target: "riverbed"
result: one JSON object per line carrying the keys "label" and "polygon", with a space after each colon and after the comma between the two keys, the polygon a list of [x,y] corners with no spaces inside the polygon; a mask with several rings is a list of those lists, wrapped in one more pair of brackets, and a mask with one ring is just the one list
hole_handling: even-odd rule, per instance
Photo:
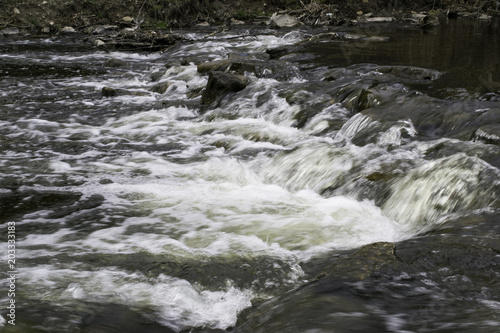
{"label": "riverbed", "polygon": [[[9,225],[15,225],[16,255],[16,326],[8,324],[8,309],[0,310],[5,332],[497,332],[500,328],[500,57],[500,20],[490,22],[451,20],[429,30],[403,23],[375,23],[356,26],[283,29],[243,26],[220,32],[207,28],[174,31],[185,40],[160,52],[101,50],[82,42],[86,35],[2,39],[0,46],[0,219],[5,250]],[[224,95],[209,105],[200,103],[210,74],[198,72],[198,64],[230,58],[239,66],[237,71],[250,79],[245,89]],[[1,304],[9,304],[7,278],[2,281]],[[119,60],[119,66],[109,66],[109,59]]]}

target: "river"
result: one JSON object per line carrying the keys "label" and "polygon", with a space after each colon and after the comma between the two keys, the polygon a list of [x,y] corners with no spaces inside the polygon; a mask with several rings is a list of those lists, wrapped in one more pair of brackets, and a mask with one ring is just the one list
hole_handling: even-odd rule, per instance
{"label": "river", "polygon": [[[0,218],[3,248],[6,252],[9,226],[15,225],[15,295],[9,295],[8,265],[1,283],[1,332],[498,332],[500,328],[500,40],[500,20],[488,22],[453,20],[429,30],[402,23],[367,24],[354,27],[306,27],[293,30],[243,26],[215,34],[210,27],[177,31],[187,39],[161,52],[102,51],[82,42],[82,35],[0,40]],[[244,90],[226,95],[208,106],[199,103],[209,75],[197,73],[198,64],[228,58],[228,54],[241,63],[250,82]],[[7,305],[15,299],[15,326],[9,324]],[[122,61],[118,67],[105,66],[109,58]],[[164,92],[150,89],[163,82]]]}

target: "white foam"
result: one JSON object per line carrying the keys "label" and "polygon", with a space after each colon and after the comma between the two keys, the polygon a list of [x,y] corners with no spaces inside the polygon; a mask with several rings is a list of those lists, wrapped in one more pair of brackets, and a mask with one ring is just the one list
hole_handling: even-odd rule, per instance
{"label": "white foam", "polygon": [[153,278],[149,278],[139,273],[133,273],[111,269],[104,269],[93,271],[83,271],[79,269],[58,269],[49,265],[40,265],[35,267],[19,269],[26,280],[25,295],[38,295],[42,289],[44,299],[57,303],[64,302],[66,306],[77,303],[67,303],[74,301],[96,302],[106,304],[113,303],[127,306],[134,310],[150,309],[158,322],[177,331],[191,327],[206,327],[214,329],[226,329],[236,324],[237,316],[240,312],[251,305],[251,298],[256,297],[250,290],[241,290],[229,285],[223,290],[213,291],[200,289],[184,280],[163,275]]}

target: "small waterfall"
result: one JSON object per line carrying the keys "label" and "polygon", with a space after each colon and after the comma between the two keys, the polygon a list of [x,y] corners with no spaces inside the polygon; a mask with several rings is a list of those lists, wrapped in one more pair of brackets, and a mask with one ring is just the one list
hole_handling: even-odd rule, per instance
{"label": "small waterfall", "polygon": [[490,207],[499,205],[498,198],[500,194],[500,174],[496,169],[476,157],[470,157],[464,154],[456,154],[452,156],[428,162],[411,171],[392,186],[392,193],[382,207],[385,214],[403,224],[407,224],[412,229],[420,229],[424,230],[441,217],[447,214]]}

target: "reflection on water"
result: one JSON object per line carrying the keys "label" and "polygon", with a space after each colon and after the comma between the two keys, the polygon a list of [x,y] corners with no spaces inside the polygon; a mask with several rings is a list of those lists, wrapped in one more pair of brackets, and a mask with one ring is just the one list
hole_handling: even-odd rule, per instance
{"label": "reflection on water", "polygon": [[489,92],[500,92],[500,35],[500,18],[495,18],[491,21],[455,20],[447,20],[438,27],[430,29],[424,29],[408,26],[404,27],[400,25],[391,23],[373,26],[364,24],[353,28],[353,32],[360,35],[389,37],[388,41],[383,42],[366,40],[319,43],[311,46],[310,51],[318,55],[315,62],[322,65],[343,67],[348,65],[360,63],[375,63],[379,65],[396,65],[415,66],[436,69],[445,72],[442,78],[425,87],[418,87],[433,95],[443,98],[444,90],[451,88],[463,88],[482,94]]}

